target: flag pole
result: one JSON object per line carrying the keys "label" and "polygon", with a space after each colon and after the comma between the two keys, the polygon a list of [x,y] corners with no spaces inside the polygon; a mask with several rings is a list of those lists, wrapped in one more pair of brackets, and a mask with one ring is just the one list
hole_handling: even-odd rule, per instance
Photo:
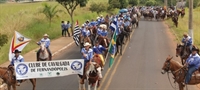
{"label": "flag pole", "polygon": [[112,40],[114,37],[115,32],[116,34],[116,30],[115,30],[111,39],[108,49],[108,51],[105,58],[105,63],[107,60],[109,51],[111,46]]}

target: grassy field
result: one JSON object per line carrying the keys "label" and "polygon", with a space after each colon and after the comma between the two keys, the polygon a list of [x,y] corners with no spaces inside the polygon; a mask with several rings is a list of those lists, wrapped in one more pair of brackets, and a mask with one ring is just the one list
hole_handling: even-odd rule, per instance
{"label": "grassy field", "polygon": [[[189,12],[187,8],[185,12],[186,12],[186,13],[184,17],[184,18],[179,17],[179,22],[178,20],[179,24],[178,22],[178,28],[176,28],[173,24],[172,20],[171,19],[167,20],[167,24],[169,25],[172,30],[174,30],[177,35],[180,41],[182,39],[183,35],[183,33],[188,33],[188,20],[189,14],[188,14]],[[194,41],[194,45],[197,45],[200,49],[200,7],[193,10],[193,27]]]}
{"label": "grassy field", "polygon": [[[70,18],[69,16],[66,12],[64,13],[59,13],[59,16],[61,17],[55,18],[54,18],[50,28],[48,21],[43,14],[37,12],[42,8],[42,3],[45,3],[43,2],[38,2],[36,3],[12,3],[0,4],[0,9],[1,7],[0,14],[1,12],[0,19],[0,33],[3,33],[9,35],[9,39],[8,43],[1,48],[0,53],[0,64],[8,60],[8,54],[9,50],[10,42],[15,30],[18,31],[25,36],[31,39],[33,39],[32,40],[24,49],[22,54],[26,53],[29,51],[34,49],[38,47],[34,42],[40,40],[43,36],[44,32],[45,33],[49,34],[51,40],[54,39],[61,37],[61,30],[60,25],[62,20],[67,21],[69,20],[70,22]],[[89,11],[89,6],[91,2],[96,2],[96,0],[90,0],[89,1],[86,7],[81,7],[83,8],[77,7],[77,8],[74,13],[74,19],[75,21],[78,20],[80,25],[86,21],[87,19],[91,20],[92,19],[96,19],[97,15],[96,13],[93,13]],[[44,2],[52,5],[56,5],[59,3],[55,2]],[[60,4],[58,7],[58,8],[66,11]],[[99,2],[107,2],[107,0],[97,0]],[[103,13],[101,14],[105,15],[108,13]]]}

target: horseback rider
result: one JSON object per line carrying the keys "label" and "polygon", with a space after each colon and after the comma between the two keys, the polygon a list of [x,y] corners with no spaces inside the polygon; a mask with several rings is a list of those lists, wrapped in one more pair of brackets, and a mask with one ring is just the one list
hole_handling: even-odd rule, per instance
{"label": "horseback rider", "polygon": [[[189,50],[189,53],[191,53],[192,50],[192,47],[193,45],[192,45],[192,38],[188,34],[185,33],[185,34],[183,34],[183,39],[182,39],[182,43],[184,43],[184,46],[186,46],[184,47],[184,51],[186,49],[186,50]],[[185,48],[185,47],[187,47]]]}
{"label": "horseback rider", "polygon": [[90,23],[88,19],[84,24],[85,28],[86,26],[89,27],[90,25]]}
{"label": "horseback rider", "polygon": [[107,48],[106,48],[101,45],[100,46],[98,41],[95,42],[95,47],[94,45],[93,50],[94,54],[100,55],[98,56],[101,58],[103,66],[102,65],[102,70],[103,68],[103,67],[105,64],[104,58],[103,55],[103,51],[105,51],[109,49]]}
{"label": "horseback rider", "polygon": [[200,65],[200,57],[197,52],[199,50],[195,48],[192,48],[192,52],[186,61],[186,62],[185,66],[188,66],[188,71],[185,78],[185,84],[188,84],[190,81],[192,75],[195,71],[199,69]]}
{"label": "horseback rider", "polygon": [[[40,45],[40,44],[44,42],[45,44],[45,46],[49,54],[49,60],[52,60],[52,54],[49,48],[50,44],[50,40],[48,34],[44,34],[42,39],[38,42],[36,44]],[[37,52],[37,60],[39,60],[39,54],[41,50],[39,49]]]}
{"label": "horseback rider", "polygon": [[[14,52],[15,55],[14,56],[12,59],[12,62],[11,60],[9,67],[8,65],[9,70],[10,68],[13,74],[14,79],[16,76],[14,70],[14,63],[23,62],[24,62],[24,59],[22,55],[20,55],[21,51],[20,52],[17,48]],[[17,80],[17,85],[20,86],[20,83],[23,81],[21,80]]]}
{"label": "horseback rider", "polygon": [[[131,31],[131,25],[129,20],[127,19],[125,19],[124,26],[125,29],[129,32]],[[129,30],[130,31],[128,31],[128,30]]]}
{"label": "horseback rider", "polygon": [[[86,63],[91,63],[93,58],[93,50],[89,47],[91,47],[91,44],[88,42],[87,41],[84,45],[84,49],[83,47],[81,51],[82,57],[84,60],[84,67],[88,64]],[[80,77],[82,78],[80,82],[83,83],[84,81],[84,77]],[[85,67],[84,69],[84,73],[83,76],[85,73]]]}
{"label": "horseback rider", "polygon": [[100,22],[103,23],[105,21],[103,15],[101,15],[100,18]]}

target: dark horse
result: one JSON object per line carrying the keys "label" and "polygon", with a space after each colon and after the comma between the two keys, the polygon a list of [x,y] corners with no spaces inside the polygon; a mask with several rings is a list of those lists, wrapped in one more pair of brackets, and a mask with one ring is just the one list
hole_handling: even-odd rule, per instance
{"label": "dark horse", "polygon": [[[14,68],[11,66],[7,67],[9,68],[5,67],[0,67],[0,76],[7,85],[8,90],[11,90],[11,85],[13,89],[14,90],[16,90],[16,83],[17,83],[16,79],[13,75],[14,71]],[[29,79],[33,86],[32,90],[35,90],[36,84],[36,79]],[[23,82],[26,80],[21,81]]]}
{"label": "dark horse", "polygon": [[[120,55],[122,55],[122,47],[124,43],[124,37],[129,36],[131,36],[127,34],[130,34],[121,28],[120,30],[122,31],[117,37],[116,42],[116,46],[117,52],[116,50],[115,57],[119,52],[120,51]],[[120,49],[119,48],[120,46]]]}
{"label": "dark horse", "polygon": [[175,26],[178,27],[178,14],[176,13],[172,13],[172,21],[173,21]]}
{"label": "dark horse", "polygon": [[[109,42],[108,38],[100,36],[98,38],[99,45],[101,45],[106,48],[108,48],[110,43],[110,40]],[[103,53],[106,58],[106,56],[108,51],[106,51]]]}
{"label": "dark horse", "polygon": [[[191,52],[188,47],[185,46],[180,44],[177,44],[176,51],[176,57],[180,56],[182,64],[183,65],[184,65]],[[199,49],[195,46],[193,44],[193,48],[194,48],[198,49],[197,53],[199,54]]]}
{"label": "dark horse", "polygon": [[[172,60],[173,57],[168,56],[166,59],[162,68],[162,72],[160,73],[165,74],[166,72],[168,73],[172,73],[172,74],[174,77],[174,82],[177,82],[179,86],[179,90],[184,90],[184,86],[186,85],[183,84],[185,79],[185,76],[187,72],[187,68],[181,65],[179,62]],[[200,79],[198,78],[200,78],[199,73],[200,75],[199,70],[197,71],[193,74],[189,83],[187,84],[190,85],[196,85],[200,83]]]}

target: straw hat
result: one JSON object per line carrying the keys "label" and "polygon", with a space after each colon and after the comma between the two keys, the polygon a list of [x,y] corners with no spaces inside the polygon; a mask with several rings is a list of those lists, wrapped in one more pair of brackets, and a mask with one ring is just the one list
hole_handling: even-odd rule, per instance
{"label": "straw hat", "polygon": [[91,46],[91,44],[87,42],[83,45],[86,46]]}
{"label": "straw hat", "polygon": [[50,35],[47,34],[42,35],[48,37]]}

